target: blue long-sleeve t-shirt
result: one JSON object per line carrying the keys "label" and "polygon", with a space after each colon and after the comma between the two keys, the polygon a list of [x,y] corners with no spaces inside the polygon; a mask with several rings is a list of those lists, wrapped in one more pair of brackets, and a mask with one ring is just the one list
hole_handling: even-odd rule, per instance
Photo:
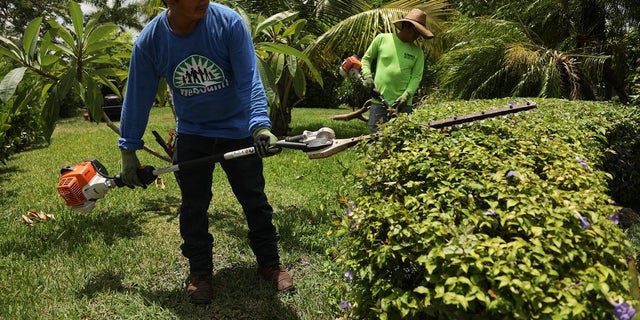
{"label": "blue long-sleeve t-shirt", "polygon": [[142,137],[146,128],[150,111],[158,89],[160,78],[165,78],[172,89],[176,118],[177,133],[236,139],[249,137],[254,130],[260,127],[272,127],[268,116],[266,95],[257,69],[255,52],[251,37],[242,18],[230,8],[211,2],[207,13],[190,35],[178,36],[172,32],[167,19],[166,10],[154,18],[141,32],[135,41],[130,62],[129,74],[121,116],[119,147],[128,150],[142,149],[144,143]]}

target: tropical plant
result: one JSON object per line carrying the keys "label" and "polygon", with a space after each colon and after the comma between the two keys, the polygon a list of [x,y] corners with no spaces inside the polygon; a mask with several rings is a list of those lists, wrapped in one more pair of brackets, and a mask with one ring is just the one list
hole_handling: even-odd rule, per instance
{"label": "tropical plant", "polygon": [[[322,85],[323,79],[308,57],[301,51],[314,41],[314,37],[304,31],[306,19],[296,19],[299,13],[292,11],[285,11],[266,18],[260,15],[254,16],[252,20],[247,20],[247,24],[251,26],[251,34],[253,38],[261,76],[267,95],[270,106],[270,116],[272,123],[272,131],[277,135],[286,135],[289,130],[288,126],[291,121],[291,110],[295,104],[294,95],[301,99],[306,93],[306,78],[308,74],[313,80]],[[249,16],[244,14],[245,20]]]}
{"label": "tropical plant", "polygon": [[[491,18],[483,17],[457,19],[445,35],[452,46],[439,65],[443,87],[455,97],[463,98],[476,97],[496,97],[525,94],[576,99],[611,99],[614,91],[622,102],[629,102],[625,80],[629,67],[626,56],[631,47],[623,41],[625,34],[637,24],[638,18],[634,17],[631,10],[635,5],[628,0],[606,1],[594,0],[546,1],[540,0],[524,5],[515,2],[493,1],[495,7]],[[472,85],[459,80],[469,75]],[[492,55],[488,64],[485,60],[488,54]],[[479,89],[475,85],[483,85]]]}
{"label": "tropical plant", "polygon": [[102,118],[102,109],[103,99],[100,86],[105,86],[119,94],[118,88],[109,80],[124,78],[124,65],[118,58],[128,57],[128,53],[121,51],[120,56],[110,55],[109,50],[114,47],[128,48],[129,44],[116,42],[114,36],[118,26],[108,23],[102,24],[98,23],[100,13],[93,15],[85,24],[79,4],[75,2],[69,2],[69,13],[72,23],[69,27],[63,26],[53,19],[46,21],[51,28],[43,37],[39,37],[43,17],[37,18],[30,22],[20,40],[13,40],[0,36],[0,55],[9,59],[17,66],[7,73],[0,83],[0,99],[6,103],[14,94],[20,83],[26,79],[33,81],[33,85],[18,94],[15,104],[30,103],[45,99],[41,111],[41,120],[44,127],[43,134],[45,139],[49,139],[53,131],[63,101],[70,96],[76,97],[88,108],[92,118],[98,121]]}
{"label": "tropical plant", "polygon": [[591,62],[593,68],[601,67],[607,57],[597,56],[585,56],[584,63],[579,63],[576,56],[543,47],[533,43],[518,23],[504,20],[477,18],[472,19],[461,17],[451,24],[443,37],[455,44],[438,62],[438,73],[441,87],[453,97],[463,99],[513,96],[531,96],[560,97],[572,99],[587,99],[591,100],[595,98],[592,88],[585,78],[584,69],[590,66],[587,62]]}

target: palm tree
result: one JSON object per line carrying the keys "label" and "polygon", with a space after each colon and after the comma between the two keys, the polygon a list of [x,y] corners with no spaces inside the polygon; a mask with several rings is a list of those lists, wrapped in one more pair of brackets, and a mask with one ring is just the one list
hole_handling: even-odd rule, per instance
{"label": "palm tree", "polygon": [[472,19],[460,17],[457,21],[451,24],[445,35],[445,39],[454,38],[456,43],[438,62],[438,71],[441,87],[456,98],[489,98],[509,96],[532,96],[561,97],[573,99],[595,99],[590,85],[586,81],[583,69],[588,69],[602,65],[604,57],[580,55],[584,62],[579,63],[576,55],[571,55],[535,44],[517,23],[503,20],[479,18]]}
{"label": "palm tree", "polygon": [[454,45],[439,61],[439,73],[442,87],[456,98],[489,98],[507,96],[539,96],[594,100],[599,95],[609,100],[614,89],[622,102],[629,100],[623,84],[625,76],[624,68],[625,64],[625,48],[620,46],[619,35],[633,19],[624,8],[628,0],[607,1],[597,0],[567,0],[563,1],[537,0],[524,6],[520,3],[511,2],[498,8],[492,18],[478,17],[471,19],[459,18],[444,35]]}
{"label": "palm tree", "polygon": [[143,26],[141,19],[140,20],[143,6],[141,3],[122,0],[114,0],[110,1],[104,0],[85,0],[86,3],[95,6],[100,13],[101,13],[99,23],[105,23],[110,22],[115,23],[122,29],[128,29],[141,30]]}
{"label": "palm tree", "polygon": [[422,1],[418,0],[405,0],[395,1],[375,9],[367,0],[327,0],[320,3],[317,7],[315,17],[328,28],[323,34],[319,36],[316,42],[305,50],[316,66],[321,67],[335,66],[341,62],[347,55],[356,54],[362,55],[372,40],[379,33],[395,31],[392,21],[403,18],[412,8],[419,8],[427,14],[427,28],[436,34],[435,40],[421,41],[421,45],[429,57],[436,59],[442,54],[443,44],[438,35],[443,28],[443,22],[453,13],[447,1],[439,0]]}

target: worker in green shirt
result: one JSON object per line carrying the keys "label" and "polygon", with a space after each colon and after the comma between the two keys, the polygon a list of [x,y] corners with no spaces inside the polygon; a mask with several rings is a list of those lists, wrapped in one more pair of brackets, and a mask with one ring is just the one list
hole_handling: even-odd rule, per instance
{"label": "worker in green shirt", "polygon": [[[393,101],[397,104],[398,112],[411,113],[412,109],[412,99],[421,81],[424,68],[424,53],[421,48],[414,43],[421,36],[428,40],[435,36],[425,27],[426,15],[421,9],[413,9],[403,18],[392,23],[400,30],[396,33],[386,33],[377,35],[371,43],[363,56],[361,69],[365,87],[378,90],[386,101]],[[378,132],[378,124],[388,121],[387,111],[380,100],[374,98],[370,107],[369,122],[370,133]],[[375,68],[375,74],[371,71]]]}

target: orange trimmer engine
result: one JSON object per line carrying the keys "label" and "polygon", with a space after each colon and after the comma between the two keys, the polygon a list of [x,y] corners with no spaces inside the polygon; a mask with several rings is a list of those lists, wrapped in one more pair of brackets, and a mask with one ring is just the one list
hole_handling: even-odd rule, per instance
{"label": "orange trimmer engine", "polygon": [[362,81],[362,77],[360,73],[361,68],[362,64],[357,55],[352,55],[344,60],[341,65],[339,71],[340,75],[344,77],[351,76],[361,81]]}
{"label": "orange trimmer engine", "polygon": [[109,188],[116,187],[116,183],[113,178],[108,177],[107,169],[98,161],[94,159],[88,159],[74,166],[63,166],[60,172],[61,176],[57,186],[58,194],[66,201],[66,205],[81,210],[91,210],[97,200],[104,197]]}

